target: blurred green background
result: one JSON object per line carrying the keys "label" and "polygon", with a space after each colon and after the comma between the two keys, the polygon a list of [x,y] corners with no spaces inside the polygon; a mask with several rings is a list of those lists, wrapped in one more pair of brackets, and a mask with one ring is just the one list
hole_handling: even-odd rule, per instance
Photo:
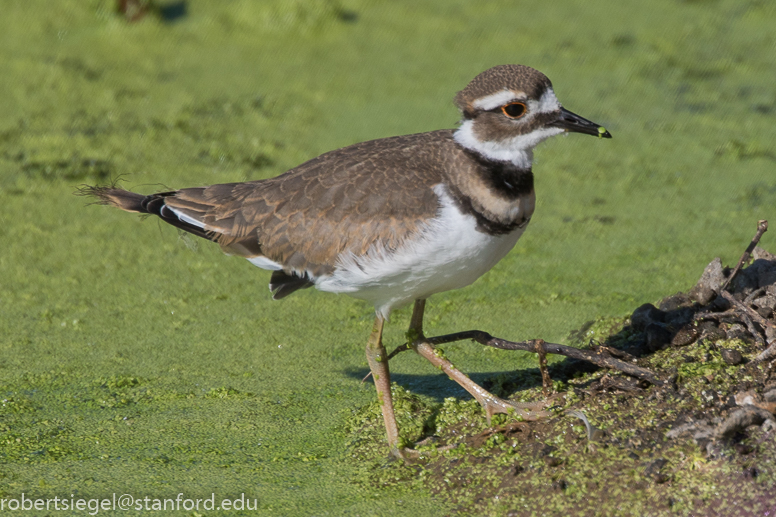
{"label": "blurred green background", "polygon": [[[626,315],[637,306],[690,287],[715,255],[733,265],[753,234],[757,218],[776,219],[776,4],[767,0],[621,1],[307,1],[189,0],[184,15],[169,21],[152,13],[130,24],[109,0],[3,0],[0,23],[0,497],[109,497],[114,492],[138,496],[249,497],[258,501],[259,515],[446,515],[446,500],[401,487],[374,487],[360,483],[358,465],[351,459],[344,427],[355,411],[374,400],[374,387],[359,380],[367,370],[363,350],[373,317],[372,308],[350,298],[306,290],[278,303],[269,299],[268,273],[158,222],[97,206],[71,195],[76,185],[121,179],[124,186],[140,192],[270,177],[326,151],[368,139],[454,127],[459,117],[451,98],[478,73],[497,64],[522,63],[544,71],[565,107],[606,126],[615,137],[608,142],[578,135],[548,141],[536,151],[537,212],[514,252],[471,287],[431,298],[426,314],[427,335],[477,328],[508,339],[566,340],[570,332],[596,317]],[[446,348],[447,355],[477,380],[537,365],[534,357],[463,343]],[[404,353],[391,362],[395,382],[435,399],[466,394],[416,356]],[[385,335],[388,349],[400,344],[410,315],[407,307],[395,313]],[[761,243],[774,251],[773,231]]]}

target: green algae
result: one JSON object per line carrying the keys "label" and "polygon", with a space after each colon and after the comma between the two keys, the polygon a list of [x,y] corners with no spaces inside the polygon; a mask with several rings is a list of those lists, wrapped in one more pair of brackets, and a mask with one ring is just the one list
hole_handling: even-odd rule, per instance
{"label": "green algae", "polygon": [[[776,205],[774,179],[773,6],[765,2],[556,3],[452,2],[189,2],[189,16],[168,25],[151,16],[131,25],[115,14],[112,1],[4,1],[0,21],[0,308],[0,447],[0,494],[97,496],[115,491],[142,494],[223,493],[255,495],[263,515],[358,514],[446,514],[445,495],[431,499],[423,475],[408,467],[389,488],[357,483],[364,469],[347,454],[350,435],[343,430],[354,408],[372,407],[374,388],[357,382],[367,369],[363,350],[373,314],[359,301],[307,291],[276,304],[268,298],[265,272],[151,222],[84,203],[70,194],[76,184],[106,182],[121,176],[126,186],[141,191],[269,177],[330,149],[373,138],[454,126],[458,116],[450,102],[455,91],[488,66],[519,61],[547,72],[565,106],[612,129],[612,141],[570,137],[549,142],[536,152],[537,214],[514,252],[474,286],[430,300],[425,328],[429,336],[476,327],[509,339],[541,338],[560,342],[587,320],[615,315],[692,283],[713,255],[732,263],[749,238],[748,228]],[[407,441],[435,426],[485,425],[465,393],[411,354],[401,354],[391,364],[395,380],[432,406],[409,405],[401,420]],[[477,381],[524,369],[526,386],[537,376],[534,357],[461,344],[446,346],[446,354]],[[401,344],[410,313],[399,310],[386,330],[385,343]],[[383,436],[377,427],[368,437],[383,448]]]}

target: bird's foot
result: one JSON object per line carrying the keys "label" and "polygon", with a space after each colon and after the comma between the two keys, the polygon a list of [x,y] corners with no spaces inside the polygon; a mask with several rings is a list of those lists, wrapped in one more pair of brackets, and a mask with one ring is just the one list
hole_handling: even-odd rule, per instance
{"label": "bird's foot", "polygon": [[[459,444],[449,444],[447,445],[425,450],[420,450],[407,447],[392,448],[391,453],[394,458],[407,462],[409,462],[421,459],[425,456],[428,457],[429,453],[439,453],[448,451],[456,447]],[[427,439],[416,443],[416,447],[427,445],[434,442],[432,442]]]}
{"label": "bird's foot", "polygon": [[396,460],[406,461],[411,460],[418,459],[420,456],[420,452],[414,449],[406,447],[393,447],[390,452],[392,457]]}
{"label": "bird's foot", "polygon": [[487,419],[489,425],[494,414],[506,414],[521,418],[527,421],[532,421],[551,416],[551,412],[544,410],[548,407],[552,405],[552,399],[548,399],[535,403],[524,403],[505,400],[489,393],[485,396],[478,399],[486,413]]}
{"label": "bird's foot", "polygon": [[489,392],[473,381],[459,370],[448,360],[444,356],[439,349],[436,349],[426,341],[416,341],[411,345],[417,353],[424,357],[461,386],[477,400],[486,412],[489,425],[493,414],[512,414],[525,420],[536,420],[550,416],[550,412],[543,410],[553,404],[552,396],[544,401],[536,403],[523,403],[505,400],[498,397]]}

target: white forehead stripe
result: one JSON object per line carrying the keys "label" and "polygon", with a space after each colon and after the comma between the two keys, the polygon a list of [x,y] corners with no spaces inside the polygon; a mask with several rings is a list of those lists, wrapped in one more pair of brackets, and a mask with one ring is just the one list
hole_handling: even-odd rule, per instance
{"label": "white forehead stripe", "polygon": [[471,105],[476,109],[481,109],[487,111],[504,105],[513,100],[517,99],[519,95],[523,95],[506,89],[496,93],[483,97],[474,101]]}
{"label": "white forehead stripe", "polygon": [[538,104],[537,111],[543,113],[549,113],[560,109],[561,105],[556,96],[552,88],[548,88],[543,94],[539,100]]}

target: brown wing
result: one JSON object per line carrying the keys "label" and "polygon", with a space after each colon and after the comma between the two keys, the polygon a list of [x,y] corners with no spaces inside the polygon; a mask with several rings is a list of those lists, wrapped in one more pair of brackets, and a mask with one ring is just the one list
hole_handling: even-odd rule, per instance
{"label": "brown wing", "polygon": [[286,272],[309,272],[313,277],[333,271],[340,253],[350,252],[357,256],[362,255],[373,245],[380,243],[387,249],[395,249],[426,220],[438,213],[439,201],[432,187],[442,180],[441,164],[452,141],[452,130],[370,141],[327,153],[303,164],[275,178],[259,181],[183,189],[164,197],[165,205],[201,224],[226,251],[248,257],[263,256],[282,265]]}

